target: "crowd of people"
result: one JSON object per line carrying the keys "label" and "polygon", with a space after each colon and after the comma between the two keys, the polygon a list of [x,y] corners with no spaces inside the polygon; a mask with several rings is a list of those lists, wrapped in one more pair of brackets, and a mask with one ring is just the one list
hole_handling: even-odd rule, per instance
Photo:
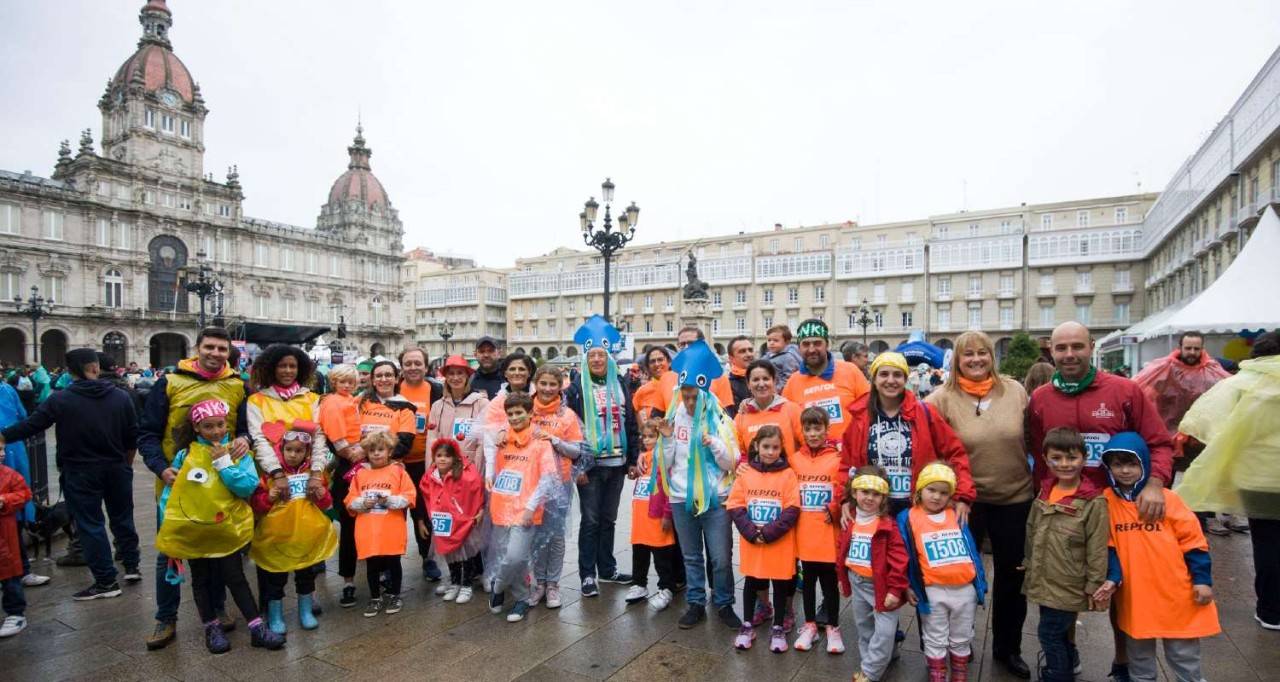
{"label": "crowd of people", "polygon": [[[55,427],[60,481],[93,582],[75,600],[111,598],[142,577],[131,493],[137,453],[156,481],[156,626],[147,648],[160,649],[174,641],[182,583],[189,583],[209,651],[226,652],[237,621],[225,606],[229,593],[257,648],[279,649],[286,643],[285,592],[293,574],[297,628],[317,629],[316,577],[336,551],[342,588],[336,604],[375,619],[402,611],[403,558],[412,534],[422,575],[443,601],[465,605],[482,589],[490,611],[515,624],[537,607],[560,608],[570,510],[578,500],[577,575],[582,598],[598,598],[605,583],[627,586],[622,600],[662,611],[683,597],[682,629],[713,617],[731,630],[735,649],[752,649],[759,628],[771,651],[846,651],[839,617],[842,599],[852,600],[858,680],[882,680],[904,638],[898,620],[903,606],[916,609],[930,682],[966,681],[973,652],[976,607],[990,604],[992,658],[1015,677],[1070,681],[1081,662],[1072,634],[1078,612],[1109,609],[1116,643],[1111,673],[1116,680],[1155,680],[1157,639],[1177,680],[1201,680],[1200,639],[1219,632],[1205,528],[1222,513],[1253,530],[1258,624],[1280,631],[1280,479],[1280,434],[1273,412],[1280,400],[1280,343],[1275,332],[1259,336],[1237,376],[1215,370],[1198,334],[1183,335],[1177,352],[1133,381],[1098,369],[1089,329],[1073,321],[1053,330],[1047,362],[1016,378],[998,373],[992,340],[980,331],[961,333],[945,373],[916,372],[901,354],[848,345],[838,357],[822,320],[769,329],[760,357],[750,337],[733,338],[723,365],[698,328],[681,329],[675,348],[644,348],[633,371],[621,371],[613,356],[621,335],[597,315],[575,333],[582,365],[571,374],[481,338],[473,365],[459,355],[443,359],[438,380],[423,349],[331,368],[323,378],[303,349],[272,344],[254,359],[247,381],[237,369],[226,330],[203,329],[194,355],[151,381],[143,398],[100,353],[80,348],[67,353],[68,385],[27,412],[10,388],[0,438],[10,467],[0,466],[0,568],[6,637],[25,629],[23,588],[36,586],[15,529],[30,495],[22,440]],[[630,486],[630,574],[614,557],[618,510]],[[1029,604],[1039,608],[1039,661],[1024,660],[1021,635]],[[246,556],[255,566],[256,592],[245,573]],[[735,595],[734,554],[745,581]],[[986,544],[993,556],[989,576],[980,555]],[[365,595],[355,580],[363,562]]]}

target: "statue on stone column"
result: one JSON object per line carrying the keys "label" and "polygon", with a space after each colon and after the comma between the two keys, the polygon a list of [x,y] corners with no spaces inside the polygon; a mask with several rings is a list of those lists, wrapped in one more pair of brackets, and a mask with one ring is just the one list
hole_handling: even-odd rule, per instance
{"label": "statue on stone column", "polygon": [[688,251],[688,264],[686,270],[686,274],[688,281],[683,288],[683,300],[706,300],[708,297],[708,284],[700,279],[697,272],[697,259],[692,250]]}

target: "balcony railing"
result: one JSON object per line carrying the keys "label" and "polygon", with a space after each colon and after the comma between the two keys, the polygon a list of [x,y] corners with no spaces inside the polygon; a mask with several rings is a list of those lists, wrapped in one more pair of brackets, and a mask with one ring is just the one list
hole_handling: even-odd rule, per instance
{"label": "balcony railing", "polygon": [[850,246],[840,247],[836,252],[836,277],[843,278],[877,277],[914,274],[924,274],[924,245],[908,245],[888,248],[863,249]]}

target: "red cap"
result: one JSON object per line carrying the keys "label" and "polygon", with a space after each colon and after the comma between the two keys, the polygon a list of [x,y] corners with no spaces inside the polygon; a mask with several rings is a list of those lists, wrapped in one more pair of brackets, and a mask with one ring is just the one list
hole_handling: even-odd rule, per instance
{"label": "red cap", "polygon": [[469,364],[461,355],[450,355],[445,361],[441,367],[442,374],[450,368],[461,368],[466,370],[468,375],[473,374],[475,370]]}

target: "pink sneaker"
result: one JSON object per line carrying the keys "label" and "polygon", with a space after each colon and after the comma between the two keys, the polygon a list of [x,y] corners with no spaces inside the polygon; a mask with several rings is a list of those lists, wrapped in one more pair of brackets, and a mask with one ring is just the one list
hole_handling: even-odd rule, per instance
{"label": "pink sneaker", "polygon": [[756,636],[754,628],[749,624],[745,624],[739,628],[738,634],[734,642],[734,648],[741,650],[746,650],[751,648]]}
{"label": "pink sneaker", "polygon": [[781,626],[773,626],[771,630],[770,647],[770,651],[776,653],[782,653],[788,650],[788,646],[786,633]]}
{"label": "pink sneaker", "polygon": [[751,624],[756,627],[762,626],[770,621],[773,616],[773,610],[769,603],[764,600],[760,600],[757,604],[751,619]]}
{"label": "pink sneaker", "polygon": [[816,623],[812,622],[807,622],[801,626],[798,636],[794,643],[794,648],[798,651],[807,651],[811,650],[814,642],[818,636],[818,629]]}
{"label": "pink sneaker", "polygon": [[839,627],[828,625],[825,628],[825,634],[827,642],[827,652],[830,654],[844,654],[845,648]]}
{"label": "pink sneaker", "polygon": [[528,596],[525,600],[531,608],[538,605],[546,594],[546,583],[536,583],[531,589]]}

